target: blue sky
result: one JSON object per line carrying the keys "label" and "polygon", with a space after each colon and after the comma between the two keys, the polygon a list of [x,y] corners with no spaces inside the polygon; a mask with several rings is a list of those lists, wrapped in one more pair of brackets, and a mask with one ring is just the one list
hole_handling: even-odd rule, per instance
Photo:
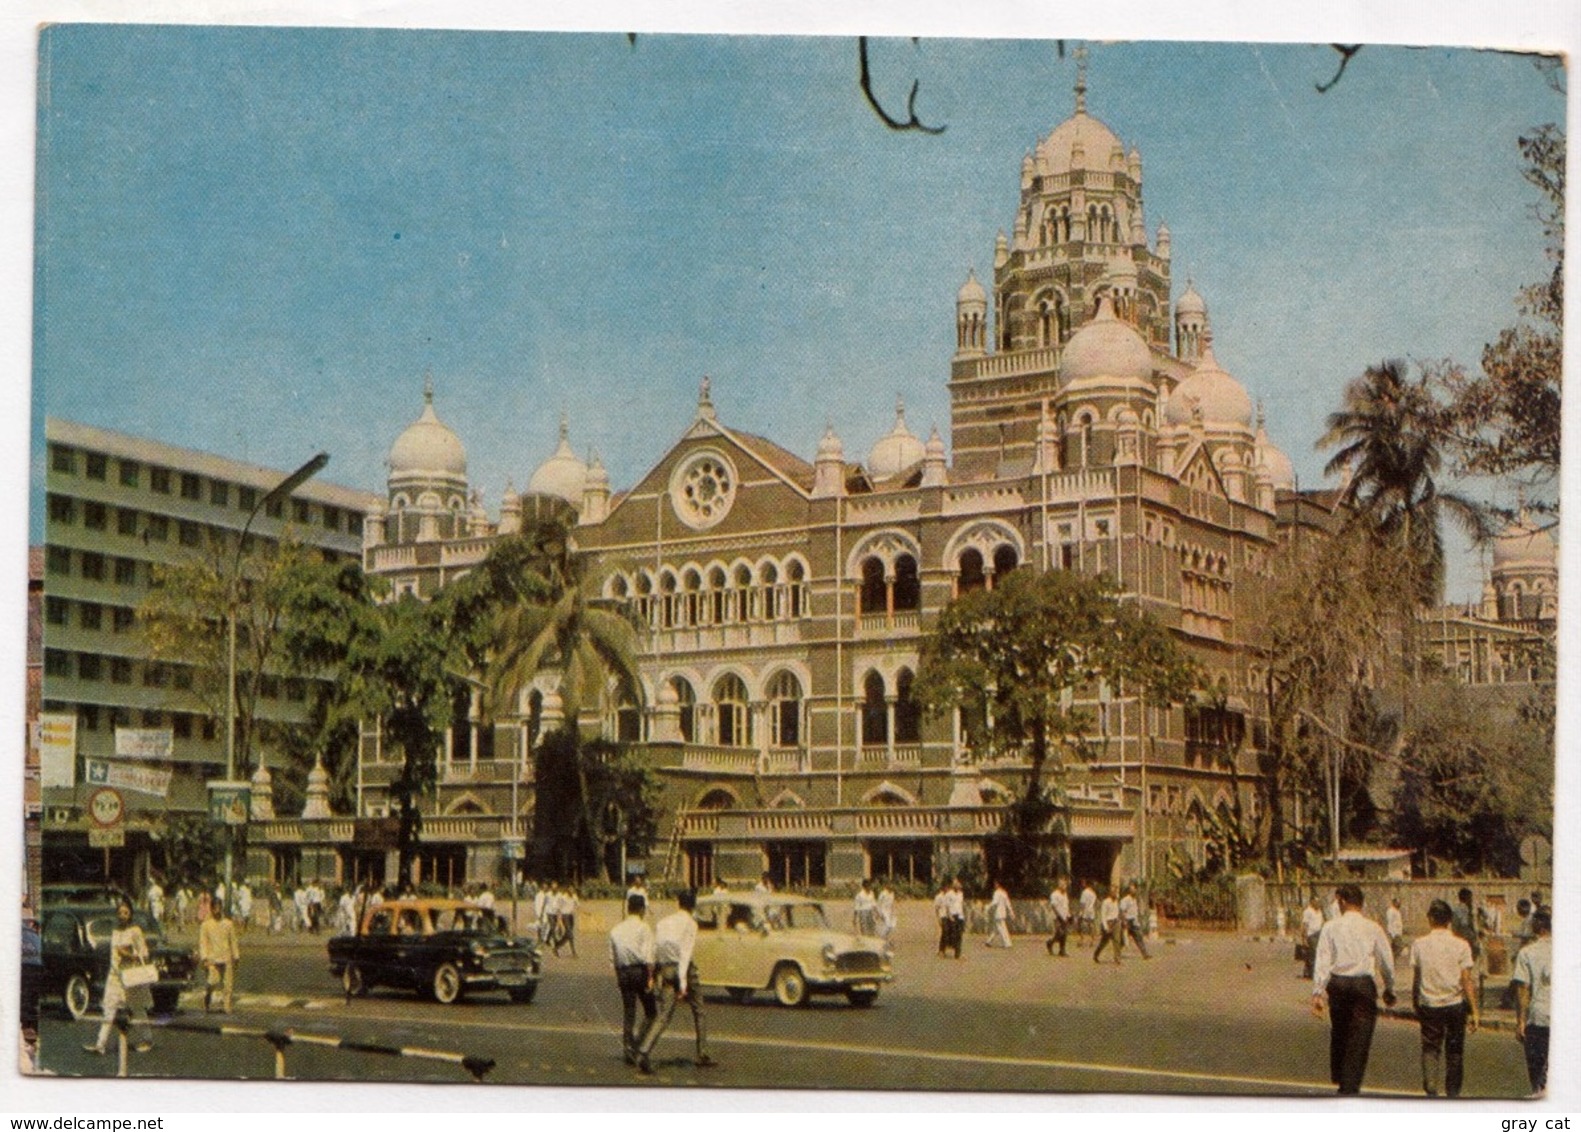
{"label": "blue sky", "polygon": [[[34,482],[44,412],[289,469],[321,447],[333,454],[325,479],[382,491],[387,446],[420,409],[423,374],[433,372],[438,413],[466,442],[472,478],[493,513],[509,477],[520,487],[551,449],[562,410],[579,450],[598,449],[618,489],[632,483],[687,426],[705,372],[723,420],[810,457],[828,419],[857,458],[889,427],[897,392],[916,431],[949,427],[944,383],[953,346],[953,297],[969,266],[990,277],[994,234],[1012,223],[1022,154],[1071,112],[1075,62],[1047,41],[882,39],[872,57],[885,100],[898,108],[915,77],[920,117],[948,126],[940,137],[885,132],[857,96],[853,39],[619,35],[65,25],[43,38],[40,89],[34,364]],[[1318,482],[1323,457],[1312,448],[1347,379],[1384,357],[1477,359],[1483,344],[1515,317],[1515,293],[1546,270],[1514,140],[1565,109],[1527,57],[1485,51],[1367,47],[1328,95],[1312,88],[1333,71],[1333,52],[1322,46],[1130,43],[1091,47],[1088,109],[1143,154],[1147,226],[1172,228],[1177,296],[1190,275],[1209,303],[1219,361],[1267,404],[1270,430],[1307,484]],[[1451,597],[1474,596],[1479,572],[1474,557],[1451,573]]]}

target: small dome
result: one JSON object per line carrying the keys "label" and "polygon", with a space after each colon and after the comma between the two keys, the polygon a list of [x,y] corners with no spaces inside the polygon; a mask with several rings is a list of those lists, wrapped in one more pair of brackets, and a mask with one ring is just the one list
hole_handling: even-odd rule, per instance
{"label": "small dome", "polygon": [[905,421],[903,400],[897,398],[895,425],[891,432],[877,441],[869,454],[868,467],[870,474],[876,479],[890,478],[913,466],[925,457],[924,445],[908,428]]}
{"label": "small dome", "polygon": [[528,494],[556,496],[576,506],[581,507],[588,469],[586,464],[575,455],[569,444],[567,420],[562,416],[558,445],[554,453],[535,470],[528,484]]}
{"label": "small dome", "polygon": [[1515,520],[1494,541],[1492,560],[1494,569],[1529,568],[1554,568],[1557,563],[1557,549],[1551,534],[1534,524],[1523,506]]}
{"label": "small dome", "polygon": [[1094,318],[1074,333],[1066,344],[1060,367],[1061,380],[1065,382],[1094,377],[1123,378],[1149,378],[1153,369],[1152,352],[1143,338],[1133,327],[1115,317],[1108,295],[1100,299],[1098,311]]}
{"label": "small dome", "polygon": [[423,473],[465,477],[467,468],[465,449],[456,434],[439,420],[434,412],[432,381],[425,383],[424,408],[420,417],[403,431],[389,450],[387,462],[392,476]]}
{"label": "small dome", "polygon": [[831,461],[844,463],[843,443],[830,424],[826,426],[826,431],[819,443],[816,457],[819,462]]}
{"label": "small dome", "polygon": [[928,459],[942,461],[946,458],[946,451],[944,442],[936,426],[933,426],[925,446],[925,454]]}
{"label": "small dome", "polygon": [[595,452],[588,467],[584,488],[593,489],[608,490],[610,481],[607,470]]}
{"label": "small dome", "polygon": [[1210,340],[1205,343],[1202,359],[1192,374],[1174,390],[1166,406],[1166,416],[1169,423],[1178,425],[1190,423],[1194,406],[1200,406],[1204,420],[1208,425],[1250,427],[1253,416],[1253,404],[1245,388],[1217,364]]}
{"label": "small dome", "polygon": [[959,305],[974,304],[986,305],[987,299],[986,291],[975,276],[975,270],[970,270],[966,281],[958,291],[957,301]]}
{"label": "small dome", "polygon": [[1187,288],[1175,305],[1177,315],[1191,315],[1206,316],[1206,303],[1200,294],[1196,291],[1192,282],[1188,280]]}

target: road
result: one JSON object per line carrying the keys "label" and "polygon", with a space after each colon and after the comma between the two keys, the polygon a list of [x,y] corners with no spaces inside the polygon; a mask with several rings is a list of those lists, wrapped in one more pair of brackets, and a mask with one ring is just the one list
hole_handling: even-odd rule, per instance
{"label": "road", "polygon": [[[1076,946],[1070,959],[1047,957],[1040,940],[1018,937],[1012,951],[990,950],[972,936],[962,961],[936,957],[926,908],[908,908],[896,941],[897,980],[871,1009],[853,1009],[841,999],[817,999],[808,1007],[784,1010],[765,997],[746,1005],[710,998],[707,1011],[716,1069],[693,1068],[689,1013],[681,1009],[656,1053],[654,1077],[640,1078],[619,1057],[620,1009],[601,928],[609,917],[589,908],[579,957],[548,958],[539,996],[531,1006],[512,1005],[500,994],[478,995],[450,1008],[398,992],[378,990],[347,1003],[326,970],[323,937],[247,937],[235,1015],[204,1018],[200,996],[189,992],[177,1021],[224,1021],[242,1028],[283,1030],[461,1052],[495,1060],[489,1082],[552,1085],[653,1085],[1308,1095],[1326,1094],[1328,1025],[1307,1013],[1308,990],[1286,944],[1251,941],[1220,933],[1190,933],[1156,947],[1151,962],[1128,952],[1123,965],[1096,964]],[[221,1078],[274,1076],[274,1049],[260,1037],[215,1037],[165,1027],[152,1052],[131,1058],[134,1075]],[[459,1065],[298,1045],[285,1051],[287,1075],[304,1080],[467,1081]],[[1527,1091],[1520,1048],[1509,1032],[1483,1032],[1467,1040],[1466,1095],[1515,1098]],[[1420,1095],[1416,1026],[1407,1020],[1383,1019],[1379,1025],[1365,1087],[1370,1094]],[[41,1038],[43,1066],[63,1074],[114,1075],[116,1061],[81,1051],[92,1030],[47,1007]]]}

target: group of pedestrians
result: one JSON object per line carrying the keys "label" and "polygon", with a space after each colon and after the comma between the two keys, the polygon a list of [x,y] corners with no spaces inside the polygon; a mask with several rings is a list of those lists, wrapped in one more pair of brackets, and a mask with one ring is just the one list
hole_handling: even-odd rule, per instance
{"label": "group of pedestrians", "polygon": [[[1118,964],[1128,938],[1132,940],[1144,959],[1150,959],[1141,905],[1135,882],[1113,887],[1086,882],[1073,909],[1069,881],[1061,877],[1048,897],[1051,934],[1044,944],[1048,954],[1069,957],[1069,940],[1073,934],[1091,943],[1095,940],[1094,961],[1099,963],[1107,947]],[[963,885],[959,878],[949,879],[934,897],[934,913],[939,925],[938,956],[960,958],[967,919],[967,904]],[[995,883],[985,909],[988,924],[985,947],[1012,949],[1011,924],[1015,914],[1009,893],[1003,883]]]}
{"label": "group of pedestrians", "polygon": [[554,882],[534,883],[533,906],[536,935],[541,946],[550,947],[558,957],[563,948],[569,948],[572,958],[577,957],[576,923],[580,901],[575,885]]}
{"label": "group of pedestrians", "polygon": [[[1342,884],[1335,889],[1327,915],[1316,896],[1303,914],[1303,931],[1308,940],[1308,969],[1312,982],[1311,1010],[1321,1018],[1326,1011],[1330,1022],[1330,1078],[1342,1096],[1360,1093],[1381,1002],[1393,1007],[1397,997],[1396,961],[1403,937],[1403,917],[1395,900],[1383,926],[1364,914],[1365,897],[1357,884]],[[1410,994],[1420,1029],[1420,1052],[1423,1089],[1428,1096],[1459,1096],[1464,1083],[1464,1039],[1480,1025],[1479,932],[1469,889],[1461,889],[1455,906],[1436,898],[1427,909],[1429,932],[1413,941],[1403,955],[1411,973]],[[1523,1043],[1531,1091],[1541,1094],[1546,1084],[1552,965],[1550,909],[1537,907],[1524,925],[1531,939],[1517,954],[1511,979],[1516,992],[1516,1038]]]}
{"label": "group of pedestrians", "polygon": [[[624,919],[609,932],[610,954],[622,1003],[624,1061],[646,1076],[654,1072],[650,1055],[669,1024],[680,1001],[688,1003],[693,1018],[696,1054],[694,1064],[703,1069],[718,1064],[709,1054],[702,990],[694,957],[697,932],[695,890],[685,890],[678,895],[678,910],[660,920],[654,929],[646,921],[648,906],[645,890],[635,889],[627,893]],[[643,1017],[640,1025],[636,1016],[640,1005]]]}

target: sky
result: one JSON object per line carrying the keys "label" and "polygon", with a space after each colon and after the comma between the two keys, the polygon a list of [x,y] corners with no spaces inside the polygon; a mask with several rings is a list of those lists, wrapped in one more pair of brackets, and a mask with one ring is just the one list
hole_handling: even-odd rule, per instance
{"label": "sky", "polygon": [[[553,449],[562,412],[579,452],[598,451],[617,490],[634,482],[690,423],[700,378],[710,374],[721,420],[810,457],[827,422],[857,459],[892,425],[895,396],[904,395],[913,431],[947,428],[955,292],[970,268],[991,279],[994,235],[1013,224],[1022,155],[1072,112],[1076,61],[1047,40],[878,39],[872,61],[882,97],[898,110],[915,79],[919,118],[947,128],[938,136],[887,132],[856,93],[854,39],[591,34],[103,25],[52,27],[40,42],[35,286],[33,480],[38,491],[43,413],[288,469],[322,447],[332,454],[324,479],[382,492],[388,446],[420,410],[424,375],[433,374],[438,415],[461,436],[490,513]],[[1329,94],[1315,92],[1337,58],[1326,46],[1099,42],[1089,52],[1088,109],[1143,155],[1146,221],[1172,229],[1176,296],[1191,278],[1208,302],[1218,360],[1267,406],[1270,431],[1307,486],[1319,483],[1324,456],[1313,447],[1349,378],[1385,357],[1477,359],[1484,343],[1515,318],[1515,293],[1546,270],[1515,138],[1565,109],[1529,58],[1489,51],[1368,47]],[[1477,595],[1479,563],[1456,559],[1451,597]]]}

